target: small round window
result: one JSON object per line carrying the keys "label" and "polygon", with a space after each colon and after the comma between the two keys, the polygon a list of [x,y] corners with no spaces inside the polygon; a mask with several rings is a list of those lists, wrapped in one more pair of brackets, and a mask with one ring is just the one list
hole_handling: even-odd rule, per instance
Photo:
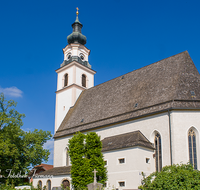
{"label": "small round window", "polygon": [[84,55],[82,54],[80,54],[80,57],[83,62],[84,59]]}
{"label": "small round window", "polygon": [[71,53],[70,53],[66,55],[68,61],[71,57]]}

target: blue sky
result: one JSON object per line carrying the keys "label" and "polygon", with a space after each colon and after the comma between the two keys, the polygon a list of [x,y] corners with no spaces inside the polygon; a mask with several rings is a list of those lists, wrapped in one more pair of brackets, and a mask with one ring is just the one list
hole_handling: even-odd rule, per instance
{"label": "blue sky", "polygon": [[[76,7],[79,6],[79,19],[83,26],[82,32],[87,38],[87,42],[86,47],[90,49],[91,53],[89,57],[89,62],[97,73],[95,76],[95,85],[102,83],[119,76],[155,62],[187,50],[194,62],[199,72],[200,70],[200,0],[151,0],[103,0],[99,1],[87,0],[82,1],[54,0],[27,0],[11,1],[0,0],[0,92],[4,92],[7,99],[13,99],[18,102],[17,109],[20,113],[25,113],[26,117],[24,123],[23,129],[28,131],[37,128],[54,132],[55,97],[56,85],[56,75],[55,70],[58,69],[63,60],[63,54],[62,50],[67,44],[66,38],[72,31],[71,24],[75,21],[76,13]],[[44,147],[53,150],[53,141],[49,141]],[[48,163],[52,164],[52,154]]]}

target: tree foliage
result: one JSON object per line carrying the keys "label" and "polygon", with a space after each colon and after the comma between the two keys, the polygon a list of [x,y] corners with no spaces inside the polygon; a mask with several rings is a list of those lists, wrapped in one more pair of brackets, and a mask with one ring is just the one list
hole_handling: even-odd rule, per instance
{"label": "tree foliage", "polygon": [[[44,143],[51,138],[51,133],[48,131],[38,130],[36,129],[32,132],[26,132],[21,129],[23,124],[22,119],[26,116],[17,112],[14,108],[17,104],[12,100],[7,101],[2,93],[0,95],[0,164],[1,174],[2,178],[0,178],[0,182],[18,184],[23,179],[19,176],[24,176],[26,171],[28,171],[30,165],[34,166],[40,164],[44,161],[47,161],[50,153],[49,150],[43,149]],[[19,178],[13,177],[18,174]]]}
{"label": "tree foliage", "polygon": [[102,142],[101,144],[100,138],[95,132],[91,132],[85,135],[79,132],[80,133],[75,134],[69,141],[69,154],[71,161],[72,166],[71,169],[72,185],[75,189],[77,188],[84,189],[86,186],[94,181],[94,174],[93,172],[95,168],[98,172],[97,173],[97,182],[102,183],[102,184],[106,182],[107,178],[107,173],[104,162],[103,155],[101,151],[102,147]]}
{"label": "tree foliage", "polygon": [[184,189],[191,190],[200,189],[200,171],[194,169],[192,165],[188,163],[189,164],[182,164],[178,165],[166,166],[162,168],[161,172],[155,172],[143,179],[143,185],[142,185],[137,188],[142,189],[155,190],[153,189],[162,190],[170,190],[168,189],[177,190]]}

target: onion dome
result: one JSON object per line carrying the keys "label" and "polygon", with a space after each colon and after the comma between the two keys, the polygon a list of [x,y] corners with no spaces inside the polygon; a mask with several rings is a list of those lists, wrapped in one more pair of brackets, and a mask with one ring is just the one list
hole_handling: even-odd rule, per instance
{"label": "onion dome", "polygon": [[84,36],[81,32],[81,30],[83,26],[80,22],[78,18],[78,13],[79,15],[78,9],[77,7],[77,11],[76,14],[77,14],[75,22],[72,25],[73,31],[67,38],[68,44],[75,43],[79,43],[83,45],[87,44],[86,43],[86,36]]}

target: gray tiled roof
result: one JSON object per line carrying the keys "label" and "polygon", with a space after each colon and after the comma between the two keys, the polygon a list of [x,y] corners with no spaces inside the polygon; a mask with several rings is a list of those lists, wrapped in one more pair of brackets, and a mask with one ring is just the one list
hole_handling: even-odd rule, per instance
{"label": "gray tiled roof", "polygon": [[[55,138],[75,133],[75,132],[89,130],[94,128],[132,119],[142,116],[171,108],[200,108],[200,76],[194,64],[187,51],[186,51],[176,55],[157,62],[142,68],[123,75],[114,79],[104,83],[83,91],[79,97],[75,105],[68,112],[56,133],[54,137]],[[191,91],[195,91],[195,95],[191,95]]]}
{"label": "gray tiled roof", "polygon": [[64,166],[60,167],[55,167],[46,171],[40,173],[37,175],[51,175],[55,176],[60,175],[70,175],[71,166]]}
{"label": "gray tiled roof", "polygon": [[108,137],[102,140],[102,144],[103,146],[102,151],[114,150],[118,149],[131,147],[138,146],[147,148],[154,149],[154,148],[151,142],[139,131],[133,131],[135,132],[125,133],[127,134],[122,134],[114,136]]}

